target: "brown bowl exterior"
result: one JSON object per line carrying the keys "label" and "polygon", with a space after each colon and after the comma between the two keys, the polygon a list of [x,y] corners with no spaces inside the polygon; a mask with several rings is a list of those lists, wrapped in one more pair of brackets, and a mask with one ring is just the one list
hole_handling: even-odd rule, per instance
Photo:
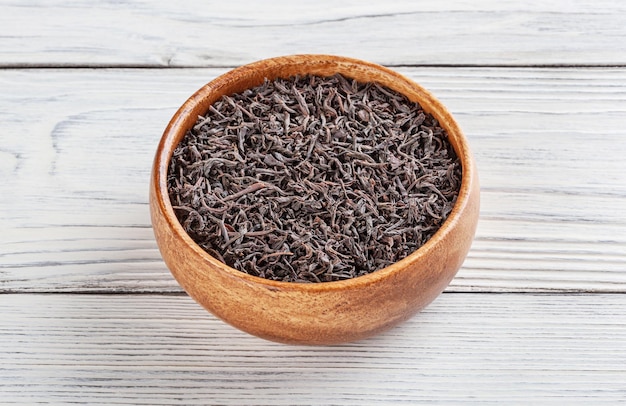
{"label": "brown bowl exterior", "polygon": [[[476,168],[465,138],[449,112],[429,92],[410,80],[384,67],[353,59],[326,55],[297,55],[264,60],[237,68],[217,78],[202,88],[184,103],[174,116],[166,129],[156,152],[150,184],[150,204],[152,223],[157,242],[165,262],[178,282],[194,299],[219,318],[244,331],[263,338],[284,343],[311,344],[333,344],[358,340],[381,332],[407,319],[434,300],[448,285],[465,259],[474,236],[479,212],[479,186]],[[236,93],[261,84],[264,80],[309,74],[328,76],[336,73],[364,82],[376,81],[407,96],[410,100],[419,102],[425,111],[433,115],[448,133],[451,142],[461,160],[463,177],[460,193],[452,213],[435,235],[422,247],[406,258],[388,267],[370,274],[348,280],[313,284],[271,281],[238,271],[220,262],[201,249],[185,232],[175,216],[167,191],[167,170],[173,151],[186,132],[209,107],[223,95]]]}

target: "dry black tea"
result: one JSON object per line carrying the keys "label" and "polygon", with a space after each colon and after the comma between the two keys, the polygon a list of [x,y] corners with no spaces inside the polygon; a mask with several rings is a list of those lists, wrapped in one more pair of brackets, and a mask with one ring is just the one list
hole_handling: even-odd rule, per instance
{"label": "dry black tea", "polygon": [[433,117],[395,91],[374,83],[359,83],[336,74],[332,77],[303,76],[264,82],[261,86],[218,100],[186,135],[174,152],[168,173],[168,191],[178,219],[187,233],[207,252],[235,269],[268,279],[295,282],[325,282],[357,277],[385,267],[407,256],[428,241],[449,215],[456,200],[461,182],[460,162],[444,131]]}

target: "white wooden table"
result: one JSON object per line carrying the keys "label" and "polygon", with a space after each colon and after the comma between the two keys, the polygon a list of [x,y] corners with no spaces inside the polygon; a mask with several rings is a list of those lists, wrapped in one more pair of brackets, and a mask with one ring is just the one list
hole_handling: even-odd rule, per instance
{"label": "white wooden table", "polygon": [[[371,1],[272,2],[138,1],[121,2],[0,0],[0,367],[0,404],[9,404],[327,404],[615,404],[626,401],[626,5],[620,1]],[[180,289],[161,260],[150,226],[147,197],[151,160],[162,131],[177,107],[197,88],[230,68],[263,58],[294,53],[327,53],[355,57],[386,65],[423,84],[448,106],[466,132],[478,162],[482,187],[481,217],[474,245],[456,279],[430,307],[406,323],[378,337],[342,346],[300,347],[270,343],[235,330],[204,311]]]}

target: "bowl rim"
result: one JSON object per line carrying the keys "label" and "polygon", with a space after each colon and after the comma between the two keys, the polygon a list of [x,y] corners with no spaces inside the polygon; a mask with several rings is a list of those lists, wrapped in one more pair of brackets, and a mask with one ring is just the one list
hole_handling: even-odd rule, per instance
{"label": "bowl rim", "polygon": [[[157,204],[170,230],[199,256],[214,271],[223,272],[227,277],[239,279],[252,284],[261,285],[271,290],[312,292],[351,289],[373,284],[410,268],[411,264],[430,254],[454,229],[470,200],[470,194],[476,181],[476,167],[466,137],[447,108],[428,91],[416,82],[384,66],[349,57],[321,54],[298,54],[264,59],[234,68],[207,83],[191,95],[179,108],[169,122],[161,138],[156,151],[151,175],[152,185]],[[424,110],[432,114],[429,106],[435,107],[438,122],[442,124],[441,118],[445,118],[445,128],[448,134],[454,133],[457,142],[453,147],[459,158],[462,169],[462,179],[457,199],[447,219],[427,242],[406,257],[388,266],[367,274],[343,280],[311,283],[301,282],[276,281],[253,275],[238,270],[220,261],[202,249],[185,231],[176,216],[168,194],[167,175],[170,161],[174,150],[179,143],[175,140],[181,132],[186,133],[189,127],[184,125],[196,104],[221,87],[232,82],[234,78],[244,72],[250,75],[258,68],[269,63],[277,65],[310,63],[311,59],[322,63],[337,63],[354,65],[377,70],[402,82],[420,94],[420,104]],[[422,102],[428,102],[426,109]]]}

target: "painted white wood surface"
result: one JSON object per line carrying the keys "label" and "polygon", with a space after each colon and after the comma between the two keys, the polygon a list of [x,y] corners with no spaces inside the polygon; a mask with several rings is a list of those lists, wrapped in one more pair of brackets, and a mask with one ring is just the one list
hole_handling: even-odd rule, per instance
{"label": "painted white wood surface", "polygon": [[[374,1],[315,2],[183,1],[0,1],[0,344],[0,404],[346,404],[617,404],[626,402],[626,69],[626,3],[615,0],[589,1]],[[422,313],[397,328],[371,339],[339,347],[294,347],[270,343],[239,332],[205,312],[182,292],[162,263],[150,229],[147,201],[148,172],[157,141],[174,110],[198,87],[230,67],[266,57],[307,52],[342,54],[390,65],[429,88],[449,107],[467,134],[478,161],[482,187],[481,217],[476,239],[465,264],[447,291]]]}
{"label": "painted white wood surface", "polygon": [[[475,242],[467,260],[449,291],[583,291],[626,292],[626,160],[626,69],[481,69],[403,68],[398,70],[431,89],[452,111],[467,134],[478,162],[482,191],[481,217]],[[161,260],[151,231],[147,201],[147,190],[151,160],[161,134],[175,109],[195,90],[224,69],[170,70],[60,70],[0,71],[0,108],[3,124],[0,149],[0,204],[3,209],[0,260],[0,291],[180,291]]]}
{"label": "painted white wood surface", "polygon": [[488,0],[479,1],[447,0],[433,2],[402,0],[368,1],[336,1],[332,0],[297,2],[287,0],[269,1],[125,1],[52,0],[44,2],[28,0],[1,0],[0,5],[0,66],[229,66],[277,55],[299,53],[329,53],[355,57],[393,65],[489,64],[506,65],[549,64],[626,64],[626,3],[613,0],[504,1]]}
{"label": "painted white wood surface", "polygon": [[259,405],[327,404],[353,405],[394,404],[581,404],[616,404],[626,399],[626,301],[619,295],[443,294],[426,310],[403,325],[374,338],[342,346],[298,347],[276,344],[248,336],[210,316],[187,296],[137,295],[0,295],[3,312],[0,322],[0,389],[2,403],[105,404],[208,404]]}

